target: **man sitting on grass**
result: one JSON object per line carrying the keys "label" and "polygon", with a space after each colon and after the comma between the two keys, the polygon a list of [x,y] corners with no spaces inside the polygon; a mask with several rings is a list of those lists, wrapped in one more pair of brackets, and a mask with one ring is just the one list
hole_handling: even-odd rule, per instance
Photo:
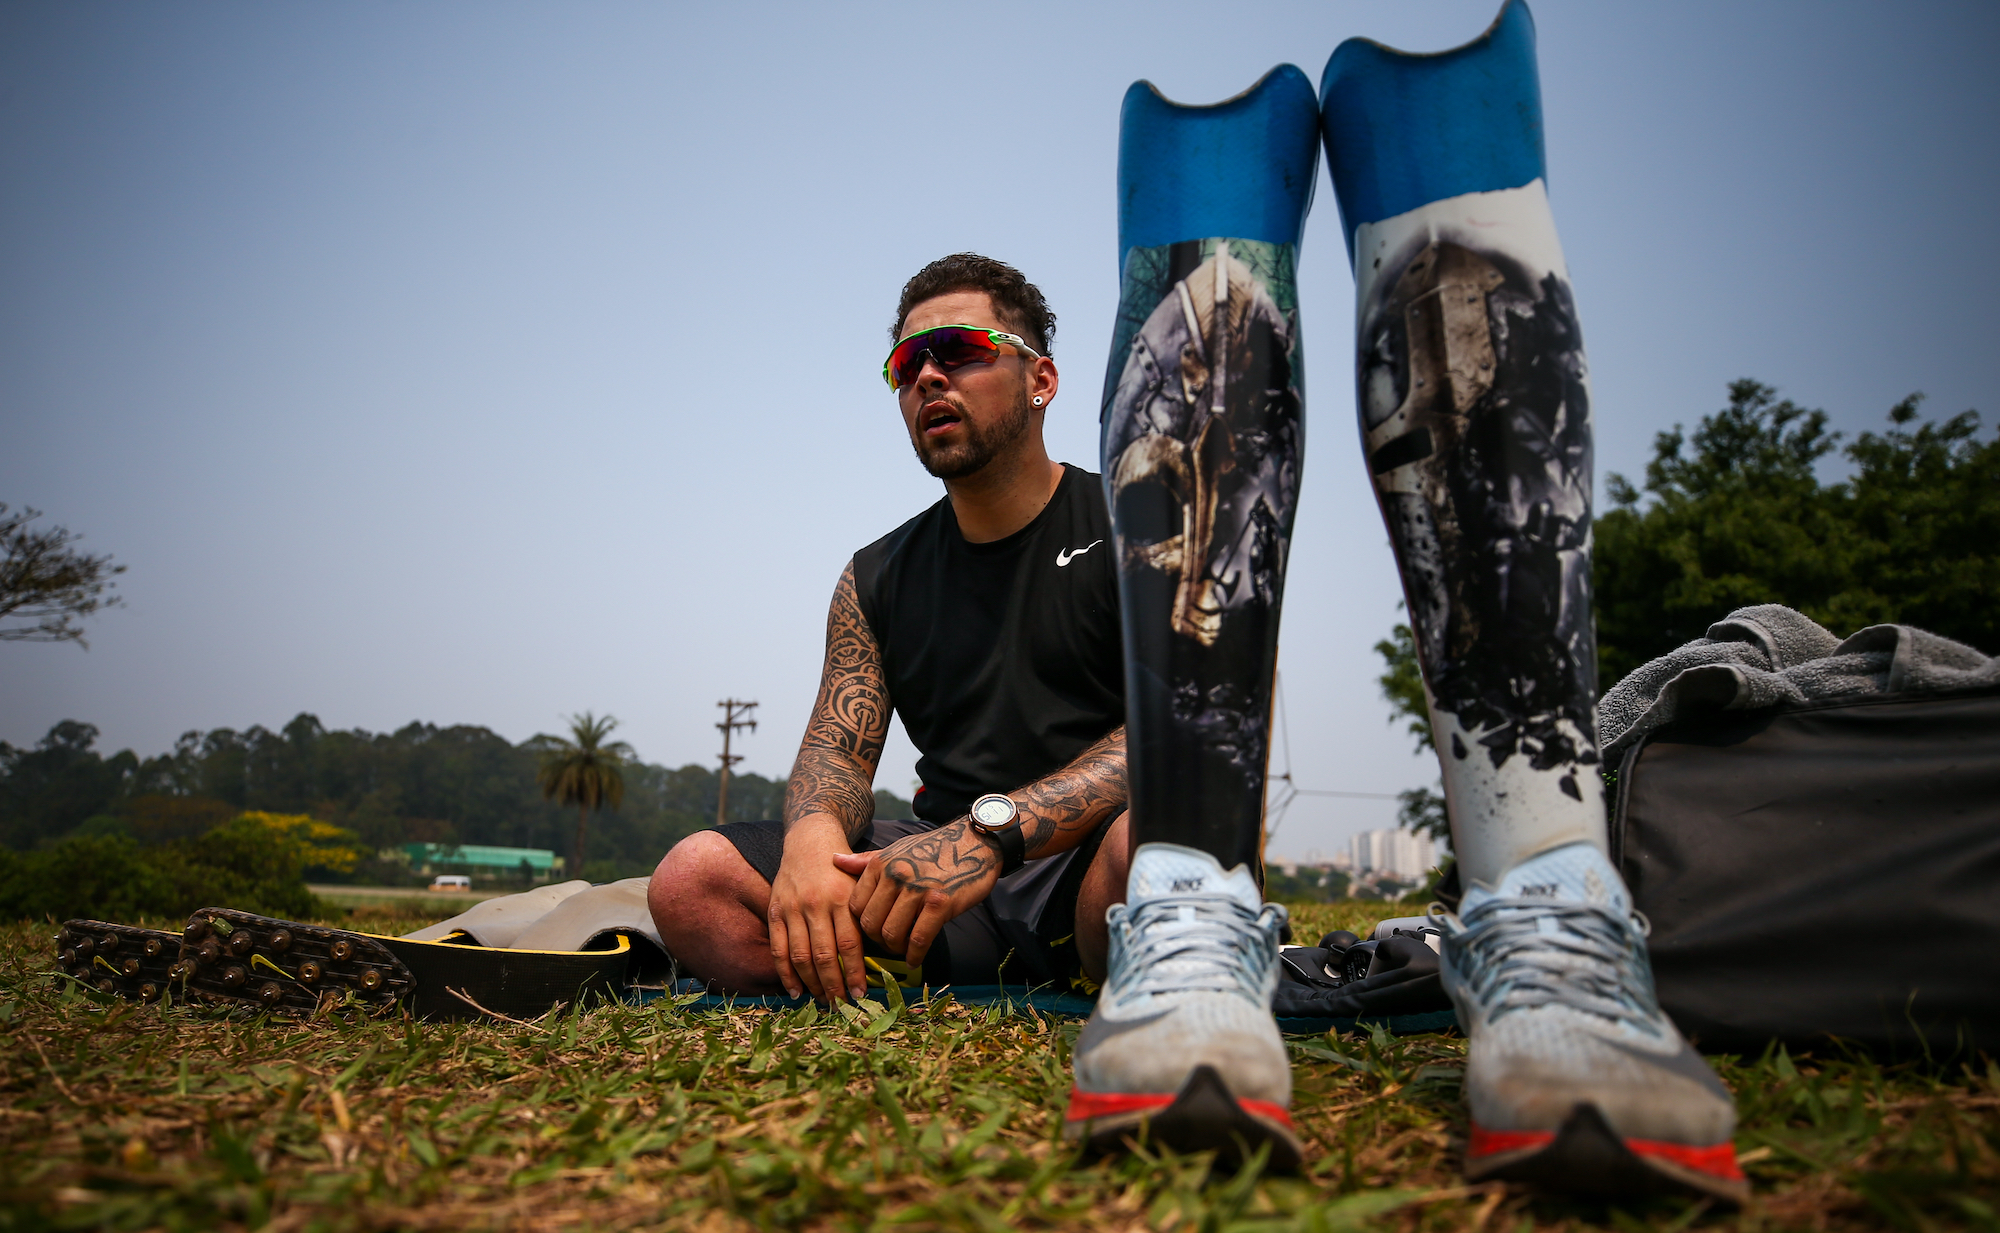
{"label": "man sitting on grass", "polygon": [[[1105,971],[1107,907],[1123,899],[1126,883],[1124,693],[1119,606],[1109,520],[1099,476],[1047,457],[1042,421],[1058,390],[1058,368],[1048,354],[1056,320],[1038,289],[1010,266],[975,254],[955,254],[928,265],[904,286],[885,372],[920,463],[946,486],[945,498],[851,558],[832,596],[821,688],[790,779],[783,822],[731,822],[677,843],[653,874],[648,899],[662,938],[684,971],[727,993],[861,996],[868,957],[933,984],[1057,983]],[[872,784],[893,706],[920,753],[915,822],[875,820]]]}

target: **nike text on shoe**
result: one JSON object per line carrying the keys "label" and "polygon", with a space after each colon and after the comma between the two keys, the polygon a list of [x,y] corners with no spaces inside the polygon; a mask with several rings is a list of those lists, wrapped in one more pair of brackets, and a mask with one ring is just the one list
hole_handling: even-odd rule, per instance
{"label": "nike text on shoe", "polygon": [[1209,853],[1170,844],[1145,844],[1134,853],[1126,903],[1109,909],[1110,952],[1106,985],[1074,1048],[1075,1083],[1065,1121],[1065,1138],[1085,1141],[1096,1150],[1117,1150],[1128,1138],[1160,1144],[1181,1152],[1216,1151],[1218,1159],[1239,1163],[1262,1144],[1269,1144],[1268,1169],[1294,1171],[1302,1154],[1287,1113],[1291,1094],[1290,1063],[1271,1011],[1285,908],[1266,903],[1246,866],[1225,872]]}
{"label": "nike text on shoe", "polygon": [[1658,1008],[1645,947],[1645,924],[1633,913],[1623,881],[1596,846],[1580,842],[1540,853],[1505,873],[1497,887],[1476,883],[1465,894],[1458,917],[1444,917],[1443,982],[1470,1039],[1465,1084],[1471,1119],[1466,1168],[1467,1180],[1506,1179],[1608,1197],[1686,1189],[1735,1203],[1747,1197],[1748,1185],[1736,1163],[1732,1141],[1735,1116],[1732,1096]]}

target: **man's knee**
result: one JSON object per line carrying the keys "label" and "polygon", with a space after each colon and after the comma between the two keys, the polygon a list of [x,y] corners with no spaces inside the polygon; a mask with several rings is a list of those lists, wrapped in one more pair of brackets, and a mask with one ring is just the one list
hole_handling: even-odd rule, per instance
{"label": "man's knee", "polygon": [[725,907],[742,904],[752,891],[765,888],[761,878],[729,839],[714,831],[702,831],[681,840],[666,854],[652,876],[648,889],[649,908],[663,936],[701,930],[704,924],[714,923]]}

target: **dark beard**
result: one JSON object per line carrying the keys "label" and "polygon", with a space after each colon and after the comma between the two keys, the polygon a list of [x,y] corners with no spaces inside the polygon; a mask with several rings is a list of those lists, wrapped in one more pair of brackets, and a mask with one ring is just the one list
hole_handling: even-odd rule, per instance
{"label": "dark beard", "polygon": [[982,431],[969,417],[960,416],[966,435],[965,440],[955,445],[938,447],[928,452],[922,438],[913,439],[913,446],[920,462],[933,477],[948,481],[964,478],[980,471],[1000,453],[1027,433],[1033,423],[1025,387],[1017,393],[1017,398],[1006,416]]}

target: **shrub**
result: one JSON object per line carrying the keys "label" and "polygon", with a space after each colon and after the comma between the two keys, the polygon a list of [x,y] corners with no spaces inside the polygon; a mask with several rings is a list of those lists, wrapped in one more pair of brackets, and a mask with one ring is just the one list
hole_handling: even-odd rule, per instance
{"label": "shrub", "polygon": [[0,852],[0,919],[75,918],[130,920],[142,917],[180,917],[206,906],[224,906],[287,918],[317,915],[324,909],[303,883],[306,868],[350,869],[361,854],[351,833],[302,815],[246,813],[201,835],[146,848],[124,835],[72,835],[40,851],[29,853]]}

